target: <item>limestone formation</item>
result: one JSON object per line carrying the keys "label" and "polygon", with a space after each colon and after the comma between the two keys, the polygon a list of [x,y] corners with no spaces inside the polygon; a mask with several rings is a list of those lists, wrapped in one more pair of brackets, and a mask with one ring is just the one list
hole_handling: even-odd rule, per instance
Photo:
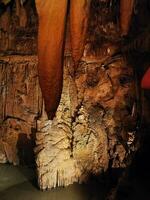
{"label": "limestone formation", "polygon": [[16,164],[19,162],[18,157],[24,159],[29,163],[33,157],[33,151],[34,141],[36,126],[36,119],[40,110],[42,103],[41,99],[41,95],[39,91],[37,71],[37,56],[13,56],[1,56],[0,59],[0,121],[0,147],[0,153],[2,150],[2,155],[6,155],[7,159],[3,156],[5,161],[9,161],[11,163]]}
{"label": "limestone formation", "polygon": [[101,63],[91,63],[81,62],[74,81],[69,72],[72,66],[71,57],[66,57],[64,64],[65,69],[64,78],[64,86],[61,101],[57,111],[56,116],[53,121],[47,119],[46,113],[44,113],[44,109],[41,117],[37,122],[36,146],[35,150],[39,185],[42,190],[49,189],[58,186],[65,186],[73,183],[74,182],[85,182],[91,174],[99,174],[106,171],[108,167],[117,168],[125,167],[128,163],[127,161],[132,153],[136,150],[137,147],[135,131],[135,127],[130,128],[130,124],[135,124],[137,119],[135,84],[133,70],[127,64],[123,58],[121,58],[115,62],[109,65],[108,69],[103,69]]}
{"label": "limestone formation", "polygon": [[[134,70],[122,56],[116,57],[113,61],[104,66],[105,61],[114,53],[121,38],[118,32],[116,11],[117,7],[116,3],[108,6],[108,0],[94,0],[91,1],[86,42],[82,59],[80,61],[75,74],[73,68],[74,64],[72,60],[69,45],[68,33],[67,33],[64,59],[63,90],[60,103],[54,121],[48,120],[45,110],[38,83],[37,64],[37,18],[35,14],[31,17],[29,22],[29,17],[33,12],[27,12],[28,17],[27,21],[21,22],[21,28],[17,15],[12,12],[11,21],[7,20],[4,24],[4,19],[8,18],[11,16],[5,13],[3,18],[0,18],[0,118],[0,163],[9,162],[15,164],[22,163],[29,164],[34,161],[34,154],[36,163],[39,187],[43,190],[50,189],[57,186],[66,186],[75,182],[85,182],[91,174],[97,175],[107,171],[109,168],[123,168],[127,166],[138,147],[139,137],[136,133],[139,115],[139,101],[138,86]],[[57,88],[52,88],[53,91]]]}
{"label": "limestone formation", "polygon": [[38,84],[38,80],[36,68],[37,60],[36,56],[2,56],[0,66],[1,74],[0,78],[1,86],[0,96],[1,100],[1,117],[0,148],[1,162],[9,161],[14,164],[18,164],[18,155],[27,159],[32,150],[34,145],[33,140],[37,128],[35,153],[37,166],[39,185],[41,189],[45,189],[63,185],[65,186],[74,182],[81,182],[86,180],[90,174],[98,174],[107,170],[109,165],[114,168],[126,166],[128,158],[137,149],[136,136],[133,128],[129,124],[135,124],[137,119],[135,85],[133,70],[122,58],[109,65],[108,69],[104,69],[100,62],[94,63],[82,61],[76,74],[75,80],[71,77],[72,60],[70,56],[66,56],[64,63],[64,86],[60,105],[57,112],[56,117],[53,121],[49,121],[43,109],[40,119],[36,122],[37,118],[41,112],[42,104],[41,96]]}

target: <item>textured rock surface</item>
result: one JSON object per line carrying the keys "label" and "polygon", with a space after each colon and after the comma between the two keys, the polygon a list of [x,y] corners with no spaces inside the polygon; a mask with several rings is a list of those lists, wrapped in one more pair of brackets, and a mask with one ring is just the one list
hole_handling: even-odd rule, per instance
{"label": "textured rock surface", "polygon": [[[37,53],[37,44],[36,40],[37,36],[37,19],[35,9],[32,1],[28,1],[24,6],[24,8],[21,8],[20,11],[19,16],[16,11],[16,7],[14,2],[9,8],[9,6],[4,8],[2,7],[0,11],[0,53],[7,54],[5,55],[12,54],[32,55],[36,53]],[[24,15],[24,11],[28,15],[26,16]]]}
{"label": "textured rock surface", "polygon": [[24,160],[24,159],[29,163],[33,158],[33,148],[36,124],[36,118],[40,110],[41,105],[41,96],[39,90],[37,72],[36,68],[37,64],[37,56],[1,56],[0,59],[0,121],[0,138],[1,150],[4,155],[6,154],[6,160],[14,164],[18,164],[18,156]]}
{"label": "textured rock surface", "polygon": [[[39,88],[36,68],[37,64],[37,60],[36,56],[1,56],[0,61],[0,95],[1,101],[0,117],[1,121],[0,130],[0,160],[2,163],[8,161],[14,164],[18,164],[18,157],[20,157],[28,162],[32,161],[33,157],[31,155],[33,150],[35,133],[37,129],[35,150],[39,185],[41,189],[45,189],[64,185],[68,185],[74,182],[81,182],[86,180],[90,174],[98,174],[108,169],[108,166],[116,168],[125,167],[128,163],[128,159],[137,148],[136,137],[133,126],[137,120],[135,79],[132,68],[121,58],[112,63],[106,69],[102,67],[101,62],[89,62],[85,57],[80,64],[74,78],[72,78],[72,61],[70,56],[66,56],[64,63],[64,86],[61,101],[55,119],[52,121],[47,120],[47,116],[42,109],[42,102]],[[41,119],[36,120],[42,110]]]}
{"label": "textured rock surface", "polygon": [[72,78],[69,72],[71,71],[72,63],[70,57],[66,57],[64,64],[65,68],[64,79],[64,86],[61,101],[57,112],[56,117],[53,121],[48,120],[44,112],[41,117],[37,122],[36,148],[35,150],[39,185],[42,190],[58,186],[65,186],[79,181],[80,182],[86,181],[91,174],[98,174],[107,170],[108,167],[119,168],[125,167],[128,163],[129,156],[136,150],[137,144],[135,141],[136,136],[134,131],[135,127],[130,127],[130,124],[134,125],[137,119],[136,116],[135,82],[132,68],[121,58],[115,62],[109,65],[108,69],[104,69],[101,65],[101,63],[93,63],[81,62],[76,73],[75,82]]}

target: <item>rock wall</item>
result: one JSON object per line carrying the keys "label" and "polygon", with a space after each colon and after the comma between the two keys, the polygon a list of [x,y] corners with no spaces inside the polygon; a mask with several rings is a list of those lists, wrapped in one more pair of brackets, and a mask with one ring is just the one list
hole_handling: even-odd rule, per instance
{"label": "rock wall", "polygon": [[37,69],[37,39],[37,18],[33,2],[28,0],[25,5],[17,10],[15,2],[11,2],[7,7],[1,4],[0,15],[0,162],[3,163],[8,162],[15,164],[19,164],[20,159],[20,163],[31,164],[34,160],[34,156],[33,149],[35,142],[36,123],[36,119],[41,109],[41,95],[39,91]]}
{"label": "rock wall", "polygon": [[14,55],[12,56],[0,56],[0,143],[1,155],[2,159],[0,161],[4,162],[8,160],[10,163],[17,164],[19,161],[19,159],[25,162],[29,162],[33,161],[33,149],[36,127],[36,119],[40,111],[41,105],[41,96],[39,90],[37,70],[37,56],[18,56]]}
{"label": "rock wall", "polygon": [[23,55],[30,55],[37,54],[37,40],[36,42],[37,34],[37,18],[35,9],[33,1],[27,1],[24,6],[21,6],[17,11],[15,2],[12,1],[8,6],[1,6],[4,4],[1,4],[0,15],[0,54],[4,54],[8,55],[12,54],[12,55],[16,54]]}

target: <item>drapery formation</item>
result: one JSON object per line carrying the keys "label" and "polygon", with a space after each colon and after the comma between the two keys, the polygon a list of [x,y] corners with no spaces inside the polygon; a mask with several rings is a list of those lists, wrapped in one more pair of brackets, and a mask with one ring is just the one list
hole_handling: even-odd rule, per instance
{"label": "drapery formation", "polygon": [[88,12],[89,4],[90,0],[74,0],[70,1],[70,5],[67,0],[60,0],[62,1],[57,0],[45,1],[37,0],[36,4],[39,17],[39,22],[38,45],[38,50],[39,62],[38,66],[40,86],[41,86],[42,93],[45,103],[45,109],[48,114],[49,118],[53,118],[60,100],[62,85],[63,67],[62,69],[63,61],[63,52],[66,22],[67,10],[70,7],[70,24],[71,40],[72,56],[76,66],[83,53],[84,42],[87,24]]}
{"label": "drapery formation", "polygon": [[[48,115],[49,119],[53,118],[58,107],[62,89],[63,63],[64,40],[65,36],[65,30],[68,13],[70,17],[70,33],[71,43],[72,57],[74,61],[74,67],[76,68],[80,59],[82,56],[84,48],[88,17],[90,5],[91,0],[60,0],[50,0],[48,1],[36,0],[36,5],[39,18],[38,48],[39,64],[38,63],[39,80],[45,104],[45,109]],[[121,35],[127,35],[131,21],[132,12],[134,3],[134,0],[121,0],[120,5],[120,23]]]}
{"label": "drapery formation", "polygon": [[58,104],[60,97],[62,86],[62,64],[63,46],[63,42],[65,29],[65,25],[67,9],[67,0],[53,0],[49,1],[36,1],[37,9],[39,17],[39,21],[38,44],[38,51],[39,61],[38,68],[39,76],[39,80],[42,92],[43,97],[45,102],[45,109],[47,113],[48,113],[50,118],[52,118],[58,105]]}

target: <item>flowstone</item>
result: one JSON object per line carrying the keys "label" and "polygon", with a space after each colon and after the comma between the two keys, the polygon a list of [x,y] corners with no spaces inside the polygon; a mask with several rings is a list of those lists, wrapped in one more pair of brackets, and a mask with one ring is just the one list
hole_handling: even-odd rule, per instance
{"label": "flowstone", "polygon": [[74,79],[72,76],[72,68],[73,64],[69,56],[65,58],[64,67],[64,79],[62,97],[55,117],[53,121],[47,119],[47,115],[44,111],[44,106],[41,117],[37,122],[36,146],[35,150],[39,185],[42,190],[49,189],[58,186],[66,186],[75,182],[85,182],[92,173],[96,175],[106,171],[111,160],[111,167],[119,168],[127,166],[127,160],[132,152],[135,151],[136,143],[134,143],[135,137],[135,132],[130,130],[128,121],[131,120],[134,125],[136,120],[135,101],[136,103],[135,85],[133,69],[125,63],[125,59],[121,58],[115,62],[109,65],[109,69],[103,69],[100,62],[94,63],[82,61],[79,66]]}

